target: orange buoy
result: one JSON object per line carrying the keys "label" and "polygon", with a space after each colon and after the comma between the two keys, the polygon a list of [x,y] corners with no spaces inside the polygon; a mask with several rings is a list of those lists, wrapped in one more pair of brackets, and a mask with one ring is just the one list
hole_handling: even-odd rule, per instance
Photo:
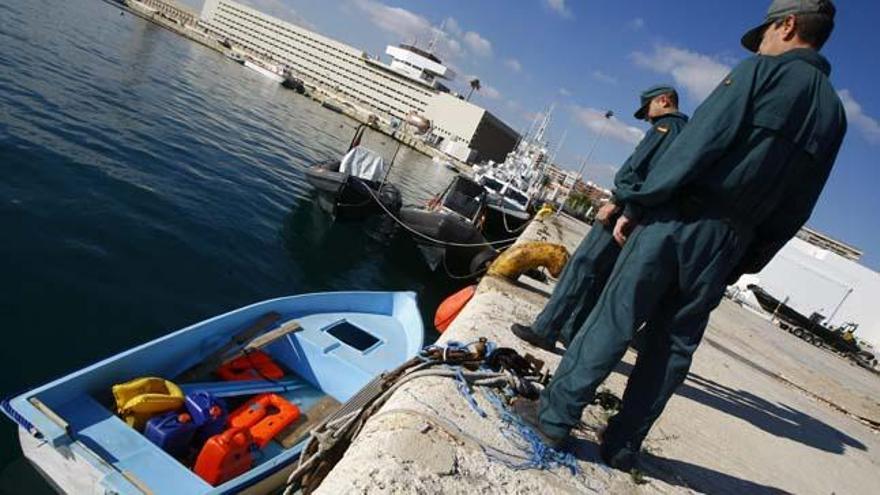
{"label": "orange buoy", "polygon": [[434,321],[435,327],[439,333],[443,333],[455,319],[474,295],[476,290],[477,285],[471,285],[453,294],[447,298],[441,303],[436,312]]}

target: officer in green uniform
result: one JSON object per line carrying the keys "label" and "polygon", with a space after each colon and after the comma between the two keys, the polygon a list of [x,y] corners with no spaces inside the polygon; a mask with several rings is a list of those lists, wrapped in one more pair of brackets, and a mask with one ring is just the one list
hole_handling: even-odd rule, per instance
{"label": "officer in green uniform", "polygon": [[621,251],[621,246],[613,239],[612,230],[619,213],[625,209],[625,203],[620,197],[621,193],[637,190],[650,170],[678,135],[687,122],[688,117],[678,111],[678,93],[670,86],[660,85],[649,88],[640,95],[640,107],[635,113],[635,118],[651,122],[653,126],[614,177],[615,191],[610,202],[603,207],[597,216],[597,222],[582,242],[568,263],[550,299],[531,327],[519,324],[513,324],[511,331],[520,338],[536,346],[549,350],[553,349],[557,340],[568,346],[594,307]]}
{"label": "officer in green uniform", "polygon": [[625,244],[599,302],[570,346],[554,376],[541,395],[537,431],[553,445],[559,445],[580,418],[584,407],[592,401],[596,389],[621,359],[636,329],[647,320],[650,324],[643,349],[628,380],[620,412],[610,421],[599,450],[602,458],[612,467],[627,470],[633,466],[643,440],[676,388],[684,381],[712,310],[719,304],[728,281],[761,269],[808,219],[832,168],[847,127],[842,103],[829,81],[830,63],[818,52],[833,31],[835,8],[830,0],[774,0],[764,23],[743,36],[743,46],[759,54],[740,63],[696,111],[692,120],[651,171],[640,188],[619,195],[631,207],[617,222],[614,237]]}

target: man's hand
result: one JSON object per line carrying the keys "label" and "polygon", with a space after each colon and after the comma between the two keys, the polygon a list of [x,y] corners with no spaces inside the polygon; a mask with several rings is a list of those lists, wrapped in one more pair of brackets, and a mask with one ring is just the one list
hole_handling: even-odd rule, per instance
{"label": "man's hand", "polygon": [[613,233],[613,237],[620,246],[623,246],[632,231],[639,223],[622,214],[617,221]]}
{"label": "man's hand", "polygon": [[596,215],[596,221],[600,222],[603,225],[610,226],[612,217],[621,209],[614,203],[610,201],[600,207],[600,208]]}

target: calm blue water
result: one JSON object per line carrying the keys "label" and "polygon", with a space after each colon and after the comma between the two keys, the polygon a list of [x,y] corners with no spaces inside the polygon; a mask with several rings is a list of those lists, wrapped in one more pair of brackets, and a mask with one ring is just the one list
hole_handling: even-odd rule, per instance
{"label": "calm blue water", "polygon": [[[358,224],[332,225],[313,202],[301,169],[313,161],[339,155],[346,147],[355,123],[279,86],[209,50],[97,0],[0,0],[0,339],[0,395],[8,395],[206,317],[262,299],[310,291],[366,289],[419,291],[426,318],[452,288],[427,272],[410,242],[400,236],[390,239]],[[404,148],[392,175],[408,202],[422,201],[444,187],[452,175],[416,153]],[[12,426],[2,417],[0,431],[0,491],[33,493],[45,489],[21,460]],[[390,158],[396,144],[374,135],[364,142]]]}

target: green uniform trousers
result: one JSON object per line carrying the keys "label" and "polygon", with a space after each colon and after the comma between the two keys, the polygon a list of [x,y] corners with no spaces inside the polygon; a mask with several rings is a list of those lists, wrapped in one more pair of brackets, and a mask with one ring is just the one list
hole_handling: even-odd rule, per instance
{"label": "green uniform trousers", "polygon": [[568,262],[549,300],[532,325],[532,330],[547,341],[552,343],[560,340],[568,347],[578,332],[595,306],[620,254],[621,249],[614,239],[611,231],[600,223],[595,223]]}
{"label": "green uniform trousers", "polygon": [[685,379],[695,351],[707,325],[710,312],[721,302],[728,276],[741,257],[751,237],[749,228],[734,228],[729,221],[717,218],[683,220],[675,208],[663,208],[648,215],[626,243],[595,308],[573,340],[553,378],[541,395],[540,408],[540,426],[550,436],[563,438],[580,420],[584,407],[592,401],[596,390],[621,359],[635,333],[643,322],[647,322],[645,347],[640,353],[624,394],[622,408],[610,425],[605,437],[606,446],[612,451],[627,447],[636,451],[675,390]]}

